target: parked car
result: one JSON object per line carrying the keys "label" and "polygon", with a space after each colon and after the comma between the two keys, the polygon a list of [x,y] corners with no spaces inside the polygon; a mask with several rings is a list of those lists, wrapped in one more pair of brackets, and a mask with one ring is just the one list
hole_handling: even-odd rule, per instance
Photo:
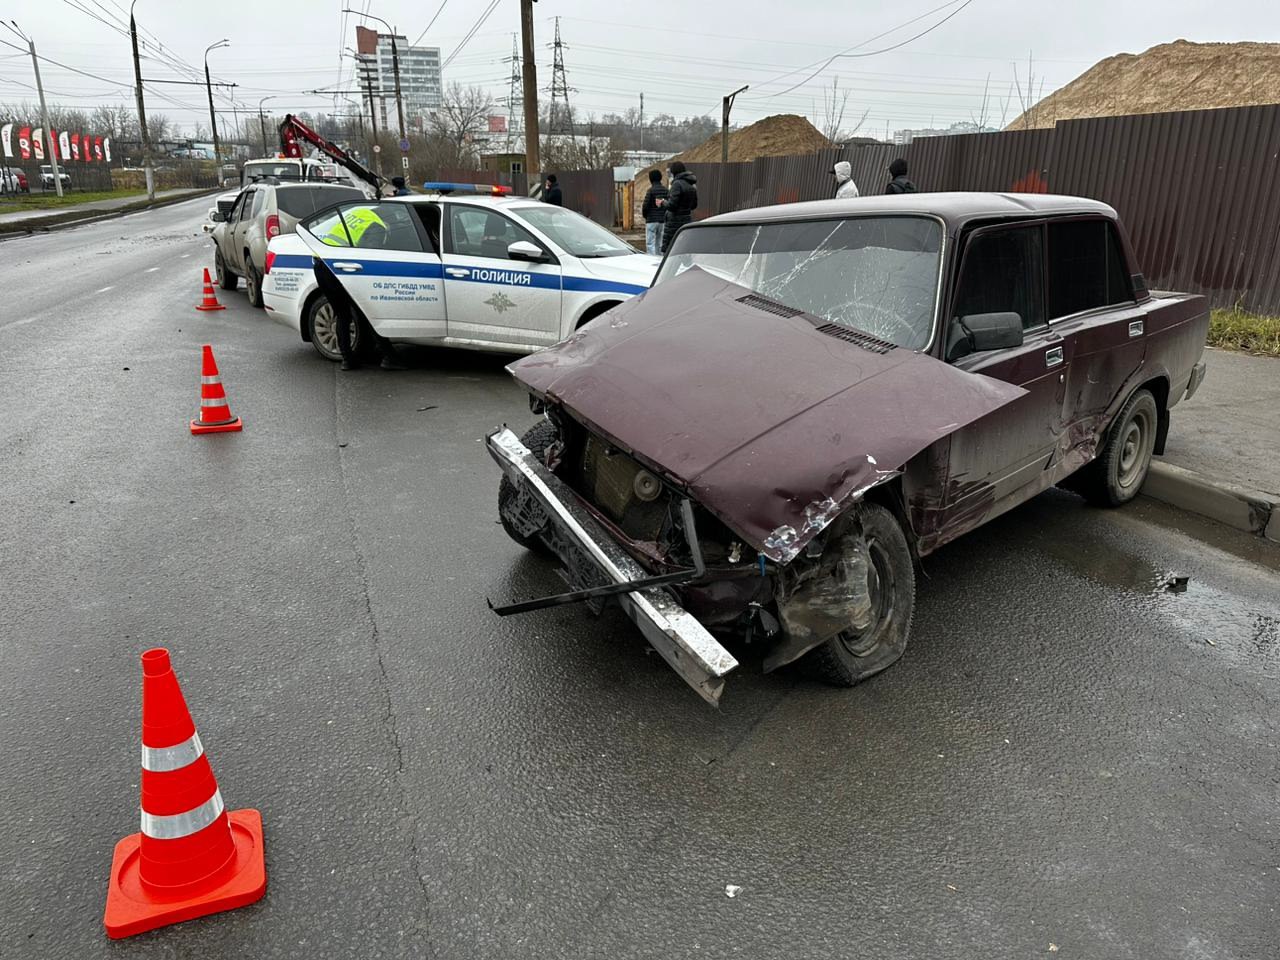
{"label": "parked car", "polygon": [[[41,185],[43,190],[54,190],[55,186],[52,165],[42,165],[40,168]],[[61,181],[64,191],[72,186],[71,178],[68,173],[60,166],[58,179]]]}
{"label": "parked car", "polygon": [[[270,242],[271,267],[264,279],[264,302],[270,315],[294,329],[326,359],[339,360],[332,306],[320,291],[314,273],[313,258],[332,271],[352,302],[379,334],[393,341],[525,353],[556,343],[595,316],[649,288],[659,260],[640,253],[608,230],[573,211],[523,199],[463,195],[420,195],[344,204],[301,222],[295,235]],[[359,222],[368,216],[381,225],[360,232]]]}
{"label": "parked car", "polygon": [[680,230],[649,293],[617,307],[567,340],[508,367],[546,417],[521,437],[505,427],[488,435],[487,447],[503,470],[498,499],[501,522],[515,542],[558,558],[579,593],[495,608],[505,615],[583,597],[593,605],[615,597],[657,651],[705,698],[715,703],[737,659],[720,640],[745,635],[766,645],[765,670],[804,658],[829,681],[848,686],[895,663],[908,642],[917,589],[913,562],[1055,484],[1065,484],[1098,505],[1119,506],[1136,496],[1169,430],[1171,409],[1203,380],[1208,311],[1202,296],[1149,292],[1115,211],[1101,203],[1068,196],[937,193],[788,204],[721,215]]}
{"label": "parked car", "polygon": [[218,281],[224,290],[236,289],[240,275],[245,277],[250,302],[256,307],[263,307],[262,278],[266,270],[267,247],[270,240],[283,234],[291,233],[300,219],[339,202],[363,198],[363,193],[354,187],[325,182],[280,183],[270,180],[256,182],[240,193],[227,209],[221,209],[226,201],[220,201],[214,214],[215,226],[212,232],[215,249],[215,270]]}
{"label": "parked car", "polygon": [[30,192],[29,184],[24,171],[18,168],[1,167],[0,172],[0,193],[6,193],[13,194]]}

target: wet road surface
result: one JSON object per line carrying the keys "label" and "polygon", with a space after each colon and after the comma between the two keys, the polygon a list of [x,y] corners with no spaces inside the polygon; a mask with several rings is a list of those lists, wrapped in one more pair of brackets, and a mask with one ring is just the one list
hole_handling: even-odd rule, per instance
{"label": "wet road surface", "polygon": [[[561,608],[500,621],[484,603],[558,589],[552,567],[509,542],[496,522],[496,471],[478,439],[492,424],[532,422],[499,357],[415,351],[412,371],[342,373],[235,293],[218,292],[230,310],[199,315],[199,267],[212,262],[199,202],[0,246],[0,467],[3,696],[0,700],[0,957],[920,957],[1255,958],[1275,955],[1279,929],[1280,550],[1148,501],[1107,513],[1053,491],[927,560],[911,644],[899,665],[851,691],[824,688],[796,672],[762,676],[749,649],[717,712],[686,688],[621,616]],[[229,808],[254,805],[265,815],[269,892],[259,905],[111,944],[100,926],[112,846],[137,827],[139,652],[167,644]],[[241,433],[193,439],[200,343],[213,343]]]}

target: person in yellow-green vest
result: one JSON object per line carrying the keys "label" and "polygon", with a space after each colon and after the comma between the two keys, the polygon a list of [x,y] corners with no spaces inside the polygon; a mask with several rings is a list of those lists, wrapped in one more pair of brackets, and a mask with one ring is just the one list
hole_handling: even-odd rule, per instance
{"label": "person in yellow-green vest", "polygon": [[[342,357],[341,369],[345,371],[356,369],[361,365],[360,354],[367,351],[366,345],[372,345],[372,351],[380,356],[380,367],[389,370],[404,369],[391,342],[377,333],[365,317],[359,313],[341,283],[321,258],[313,258],[314,270],[318,285],[333,308],[336,340]],[[319,239],[328,246],[379,249],[385,245],[387,234],[386,224],[371,207],[354,207],[342,210],[341,217],[335,217],[330,230]],[[354,343],[352,335],[354,325],[357,335]]]}

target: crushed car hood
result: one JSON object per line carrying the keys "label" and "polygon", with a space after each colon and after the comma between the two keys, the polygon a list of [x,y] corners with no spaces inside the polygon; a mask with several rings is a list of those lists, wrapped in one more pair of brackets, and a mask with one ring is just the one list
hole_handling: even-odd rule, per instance
{"label": "crushed car hood", "polygon": [[1025,394],[1022,388],[956,369],[932,357],[870,339],[863,345],[824,333],[822,320],[756,296],[748,289],[695,268],[623,304],[559,344],[511,364],[507,369],[532,391],[561,406],[590,429],[667,474],[761,554],[786,564],[821,530],[868,489],[894,476],[910,458],[937,440]]}

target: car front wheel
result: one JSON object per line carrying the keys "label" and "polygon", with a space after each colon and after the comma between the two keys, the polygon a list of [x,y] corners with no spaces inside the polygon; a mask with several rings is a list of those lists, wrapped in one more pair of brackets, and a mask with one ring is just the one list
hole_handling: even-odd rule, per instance
{"label": "car front wheel", "polygon": [[[310,340],[318,353],[328,361],[340,361],[342,357],[338,344],[336,328],[337,316],[332,304],[321,294],[312,303],[309,309],[307,320]],[[352,349],[358,352],[360,348],[360,328],[358,323],[353,325],[350,332]]]}
{"label": "car front wheel", "polygon": [[225,290],[235,290],[238,284],[238,277],[230,271],[226,264],[220,248],[215,246],[215,272],[217,281],[221,288]]}
{"label": "car front wheel", "polygon": [[[512,523],[507,512],[514,506],[520,492],[504,473],[499,482],[498,498],[499,516],[503,528],[513,541],[531,551],[546,556],[551,556],[551,551],[538,533],[526,536]],[[557,426],[549,421],[544,420],[531,427],[521,438],[521,442],[540,461],[545,463],[546,452],[549,446],[558,439]]]}
{"label": "car front wheel", "polygon": [[887,668],[901,657],[908,641],[915,600],[915,573],[912,555],[901,525],[889,510],[875,503],[863,503],[858,509],[869,560],[868,585],[871,601],[871,622],[865,629],[844,631],[806,655],[805,663],[820,679],[837,686],[851,686]]}

